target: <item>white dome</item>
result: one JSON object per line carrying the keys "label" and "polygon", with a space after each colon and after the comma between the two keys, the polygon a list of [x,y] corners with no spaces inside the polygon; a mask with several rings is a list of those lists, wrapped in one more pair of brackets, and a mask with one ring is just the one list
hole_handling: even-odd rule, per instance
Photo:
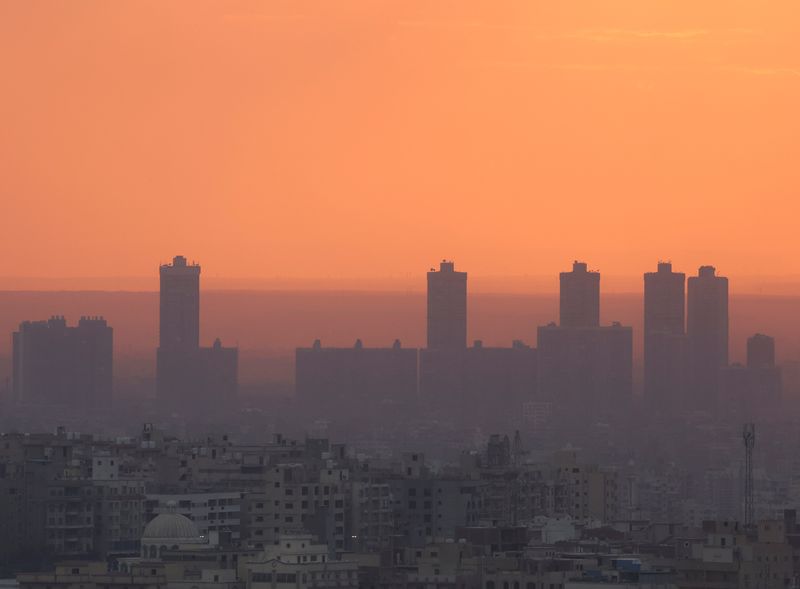
{"label": "white dome", "polygon": [[194,522],[185,516],[177,513],[162,513],[149,522],[144,530],[142,540],[151,539],[190,540],[196,540],[200,539],[200,534]]}

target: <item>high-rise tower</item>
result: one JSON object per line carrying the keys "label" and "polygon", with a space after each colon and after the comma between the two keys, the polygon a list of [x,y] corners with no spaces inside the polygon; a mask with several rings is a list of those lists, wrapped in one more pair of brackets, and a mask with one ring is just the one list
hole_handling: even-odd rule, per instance
{"label": "high-rise tower", "polygon": [[441,261],[439,271],[431,270],[427,275],[427,348],[432,349],[466,349],[467,333],[467,273],[455,271],[453,261]]}
{"label": "high-rise tower", "polygon": [[188,264],[184,256],[175,256],[172,264],[160,265],[160,340],[157,352],[157,395],[169,405],[181,406],[188,411],[204,410],[215,404],[230,403],[236,395],[238,383],[238,348],[224,348],[217,339],[211,347],[200,347],[199,335],[200,315],[199,281],[201,269],[197,264]]}
{"label": "high-rise tower", "polygon": [[160,266],[160,319],[159,344],[161,349],[195,349],[199,347],[200,302],[199,280],[201,269],[197,264],[188,264],[184,256],[175,256],[172,264],[165,264]]}
{"label": "high-rise tower", "polygon": [[774,368],[775,364],[775,341],[772,337],[761,334],[756,334],[748,338],[747,343],[747,367],[758,369]]}
{"label": "high-rise tower", "polygon": [[720,369],[728,365],[728,334],[729,328],[728,305],[728,278],[717,276],[714,266],[701,266],[697,276],[688,278],[687,334],[689,341],[689,359],[691,374],[693,395],[699,404],[707,408],[711,408],[715,405]]}
{"label": "high-rise tower", "polygon": [[678,395],[682,393],[685,357],[685,274],[673,272],[671,263],[659,261],[657,272],[644,273],[644,389],[646,398],[662,407],[672,405]]}
{"label": "high-rise tower", "polygon": [[575,261],[571,272],[560,272],[560,327],[598,327],[600,323],[600,273],[592,271],[588,271],[586,263]]}
{"label": "high-rise tower", "polygon": [[617,323],[604,327],[599,324],[599,295],[600,273],[588,271],[586,263],[575,261],[571,272],[561,272],[560,277],[560,325],[551,324],[539,327],[537,333],[538,393],[555,404],[557,410],[570,417],[606,414],[614,411],[618,404],[629,402],[632,392],[632,329]]}

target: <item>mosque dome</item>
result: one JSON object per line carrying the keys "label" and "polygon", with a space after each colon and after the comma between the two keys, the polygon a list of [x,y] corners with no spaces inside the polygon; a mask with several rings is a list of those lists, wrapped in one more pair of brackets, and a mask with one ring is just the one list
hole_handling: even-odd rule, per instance
{"label": "mosque dome", "polygon": [[176,513],[162,513],[149,522],[145,528],[142,537],[143,541],[155,539],[184,540],[197,540],[201,537],[197,527],[187,516]]}

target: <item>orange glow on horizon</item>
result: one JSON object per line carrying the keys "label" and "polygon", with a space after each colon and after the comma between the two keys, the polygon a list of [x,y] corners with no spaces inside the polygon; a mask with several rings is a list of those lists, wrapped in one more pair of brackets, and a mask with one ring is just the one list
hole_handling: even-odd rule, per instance
{"label": "orange glow on horizon", "polygon": [[475,277],[553,277],[579,257],[604,273],[604,284],[631,291],[662,257],[689,275],[706,262],[758,289],[759,277],[800,283],[797,250],[800,115],[800,5],[794,0],[658,1],[406,0],[116,1],[48,2],[39,0],[0,2],[0,116],[4,122],[0,140],[0,277],[106,277],[156,277],[157,264],[180,252],[203,263],[205,278],[272,279],[274,283],[360,285],[423,283],[425,270],[445,256]]}

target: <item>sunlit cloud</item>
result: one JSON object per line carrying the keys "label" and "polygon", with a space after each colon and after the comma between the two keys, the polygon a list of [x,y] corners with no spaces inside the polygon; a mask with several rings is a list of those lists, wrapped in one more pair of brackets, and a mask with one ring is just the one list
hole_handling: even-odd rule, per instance
{"label": "sunlit cloud", "polygon": [[481,67],[502,69],[570,71],[651,71],[656,68],[651,66],[616,63],[603,64],[575,63],[540,63],[521,60],[472,60],[464,63],[472,67]]}
{"label": "sunlit cloud", "polygon": [[726,71],[759,76],[800,77],[800,68],[774,67],[758,67],[736,66],[729,66],[721,69]]}
{"label": "sunlit cloud", "polygon": [[467,30],[471,29],[521,31],[529,31],[533,40],[579,40],[597,42],[614,42],[658,40],[671,41],[716,40],[733,37],[750,37],[761,33],[753,29],[737,28],[716,30],[696,28],[670,30],[618,29],[590,29],[550,33],[529,25],[501,23],[490,23],[483,21],[433,20],[404,20],[397,23],[400,28]]}
{"label": "sunlit cloud", "polygon": [[298,21],[308,20],[312,17],[306,14],[274,14],[252,13],[230,13],[223,16],[224,20],[229,21],[238,21],[242,22],[246,21],[250,22],[254,21],[273,22]]}
{"label": "sunlit cloud", "polygon": [[602,29],[598,30],[587,30],[565,35],[566,38],[576,38],[600,42],[634,40],[694,40],[707,37],[712,33],[708,30],[704,29],[673,30],[669,31],[646,30],[611,29]]}

